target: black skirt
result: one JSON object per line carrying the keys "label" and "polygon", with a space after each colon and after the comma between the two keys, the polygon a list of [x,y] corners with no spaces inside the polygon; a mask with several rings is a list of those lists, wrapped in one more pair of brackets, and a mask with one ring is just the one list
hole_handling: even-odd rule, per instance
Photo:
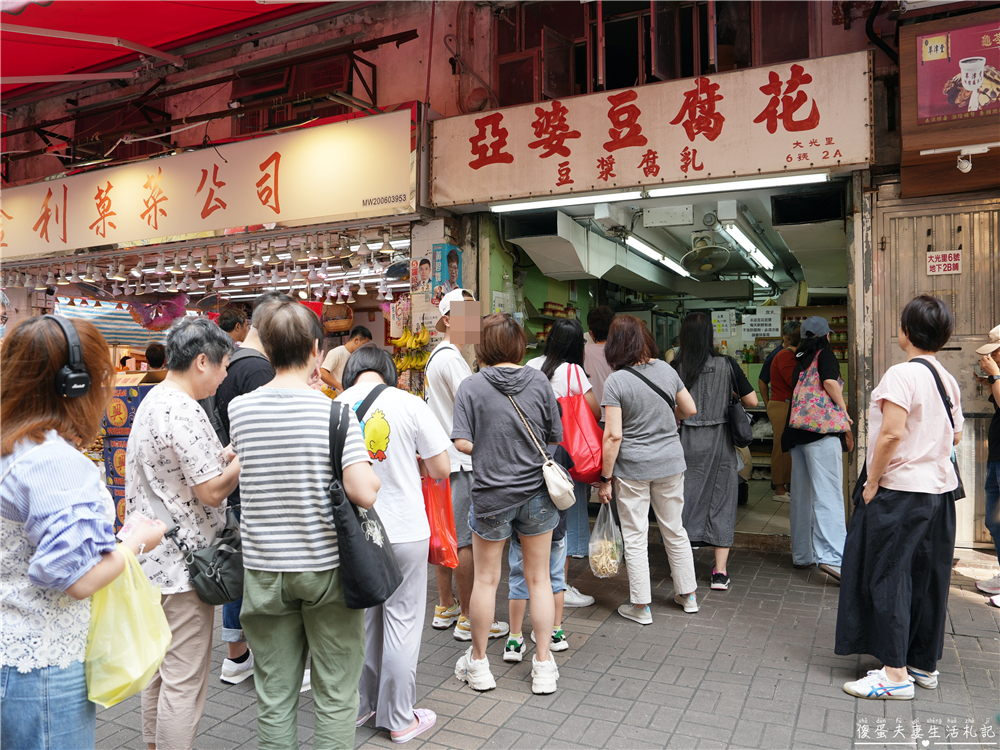
{"label": "black skirt", "polygon": [[951,492],[942,495],[899,491],[880,487],[870,504],[859,502],[856,506],[848,529],[843,556],[835,650],[839,655],[870,654],[887,666],[898,668],[909,666],[933,672],[942,654],[956,527],[956,512]]}

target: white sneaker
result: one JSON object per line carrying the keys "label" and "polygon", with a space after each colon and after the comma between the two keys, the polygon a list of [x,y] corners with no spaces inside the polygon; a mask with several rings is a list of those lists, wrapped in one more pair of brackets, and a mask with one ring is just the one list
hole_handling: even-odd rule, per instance
{"label": "white sneaker", "polygon": [[[550,650],[555,652],[564,651],[569,648],[568,640],[562,627],[553,631],[550,646]],[[530,636],[532,642],[537,644],[535,632],[533,629]]]}
{"label": "white sneaker", "polygon": [[535,694],[552,694],[557,688],[557,681],[559,677],[558,667],[552,654],[547,662],[539,662],[535,656],[532,657],[532,692]]}
{"label": "white sneaker", "polygon": [[914,696],[914,690],[913,681],[909,679],[904,683],[895,683],[888,680],[884,667],[880,669],[868,671],[867,676],[858,680],[845,683],[842,687],[846,693],[862,698],[880,700],[912,700]]}
{"label": "white sneaker", "polygon": [[938,686],[938,681],[939,671],[929,672],[908,666],[906,668],[909,675],[915,682],[919,686],[925,689],[936,689]]}
{"label": "white sneaker", "polygon": [[579,590],[572,586],[567,586],[564,593],[564,602],[563,606],[567,608],[573,608],[586,607],[594,605],[596,600],[593,596],[582,594]]}
{"label": "white sneaker", "polygon": [[300,689],[300,693],[306,692],[311,690],[311,669],[306,668],[304,671],[302,683]]}
{"label": "white sneaker", "polygon": [[455,671],[455,677],[466,683],[473,689],[479,691],[486,691],[496,688],[496,682],[490,670],[488,657],[478,660],[473,660],[473,648],[471,645],[466,652],[459,659],[456,664]]}
{"label": "white sneaker", "polygon": [[643,610],[637,610],[629,601],[619,606],[618,613],[625,618],[643,625],[652,624],[652,618],[650,609],[647,604]]}
{"label": "white sneaker", "polygon": [[244,662],[238,663],[226,658],[223,662],[220,680],[225,683],[234,685],[240,683],[253,676],[253,671],[254,659],[252,651],[248,650],[249,656]]}
{"label": "white sneaker", "polygon": [[[471,621],[463,615],[460,615],[452,636],[457,640],[464,641],[472,641]],[[508,623],[494,620],[488,637],[492,639],[506,636],[510,631]]]}
{"label": "white sneaker", "polygon": [[992,595],[1000,594],[1000,574],[983,581],[977,581],[975,585],[982,592]]}
{"label": "white sneaker", "polygon": [[444,607],[439,605],[435,605],[435,612],[432,624],[433,629],[447,629],[456,623],[461,615],[461,611],[459,603],[456,600],[451,607]]}
{"label": "white sneaker", "polygon": [[675,594],[673,601],[684,609],[684,612],[689,613],[697,613],[699,610],[699,606],[697,602],[697,598],[695,592],[687,595]]}
{"label": "white sneaker", "polygon": [[782,494],[773,494],[773,501],[778,502],[790,503],[790,493],[786,493]]}

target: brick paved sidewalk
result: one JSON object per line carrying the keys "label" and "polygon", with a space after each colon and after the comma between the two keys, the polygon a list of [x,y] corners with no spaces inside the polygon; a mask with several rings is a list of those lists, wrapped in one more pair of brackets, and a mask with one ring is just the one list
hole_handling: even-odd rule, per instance
{"label": "brick paved sidewalk", "polygon": [[[592,577],[585,559],[571,561],[571,582],[597,598],[596,606],[568,611],[564,623],[571,649],[556,655],[561,675],[558,692],[550,696],[531,695],[530,658],[512,665],[502,662],[502,641],[492,641],[488,652],[498,689],[479,695],[453,677],[454,663],[467,645],[454,640],[450,632],[425,628],[417,681],[418,705],[438,712],[437,726],[407,745],[412,748],[559,748],[582,747],[637,748],[851,748],[879,748],[877,741],[923,747],[944,746],[954,725],[952,742],[1000,742],[983,734],[984,729],[1000,736],[1000,610],[990,608],[964,569],[954,571],[939,690],[918,690],[914,701],[864,701],[844,694],[841,684],[879,665],[869,657],[844,657],[833,654],[838,586],[816,569],[795,570],[786,554],[735,551],[730,559],[731,591],[709,591],[712,551],[696,551],[701,612],[688,616],[669,601],[673,595],[663,548],[651,548],[654,623],[645,627],[622,619],[614,610],[629,597],[626,575],[603,581]],[[256,748],[256,711],[252,678],[237,686],[224,686],[217,680],[225,650],[218,638],[219,616],[211,688],[196,747],[207,749]],[[138,696],[110,709],[98,711],[97,748],[143,748]],[[300,699],[299,736],[302,747],[312,748],[313,705],[310,692]],[[357,747],[392,747],[387,733],[376,731],[370,723],[357,732]],[[500,584],[497,617],[507,612],[506,585]]]}

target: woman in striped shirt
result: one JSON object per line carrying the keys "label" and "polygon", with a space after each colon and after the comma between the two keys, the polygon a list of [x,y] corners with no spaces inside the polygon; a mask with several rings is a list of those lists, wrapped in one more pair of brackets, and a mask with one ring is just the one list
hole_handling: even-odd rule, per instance
{"label": "woman in striped shirt", "polygon": [[[242,467],[240,482],[245,576],[241,623],[255,653],[254,675],[257,703],[259,749],[298,747],[296,709],[307,653],[311,652],[311,684],[316,707],[315,747],[352,747],[359,704],[358,687],[364,656],[364,611],[346,608],[340,572],[337,539],[327,490],[333,478],[329,440],[330,420],[334,402],[308,385],[316,370],[323,330],[315,313],[293,300],[278,301],[258,329],[262,344],[276,374],[268,384],[229,402],[230,436]],[[350,501],[363,508],[373,507],[380,482],[372,469],[357,421],[351,418],[341,461],[344,489]]]}

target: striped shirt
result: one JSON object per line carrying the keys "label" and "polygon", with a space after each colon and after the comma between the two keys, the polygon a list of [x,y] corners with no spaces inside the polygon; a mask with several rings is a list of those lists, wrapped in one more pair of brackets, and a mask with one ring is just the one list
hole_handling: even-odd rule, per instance
{"label": "striped shirt", "polygon": [[[330,417],[334,402],[322,393],[312,390],[282,389],[265,386],[232,400],[229,405],[230,435],[234,449],[240,459],[241,525],[244,565],[248,569],[273,572],[322,571],[337,567],[339,563],[336,532],[330,508],[328,488],[333,478],[329,444]],[[343,467],[369,460],[357,419],[350,418],[342,463]]]}

